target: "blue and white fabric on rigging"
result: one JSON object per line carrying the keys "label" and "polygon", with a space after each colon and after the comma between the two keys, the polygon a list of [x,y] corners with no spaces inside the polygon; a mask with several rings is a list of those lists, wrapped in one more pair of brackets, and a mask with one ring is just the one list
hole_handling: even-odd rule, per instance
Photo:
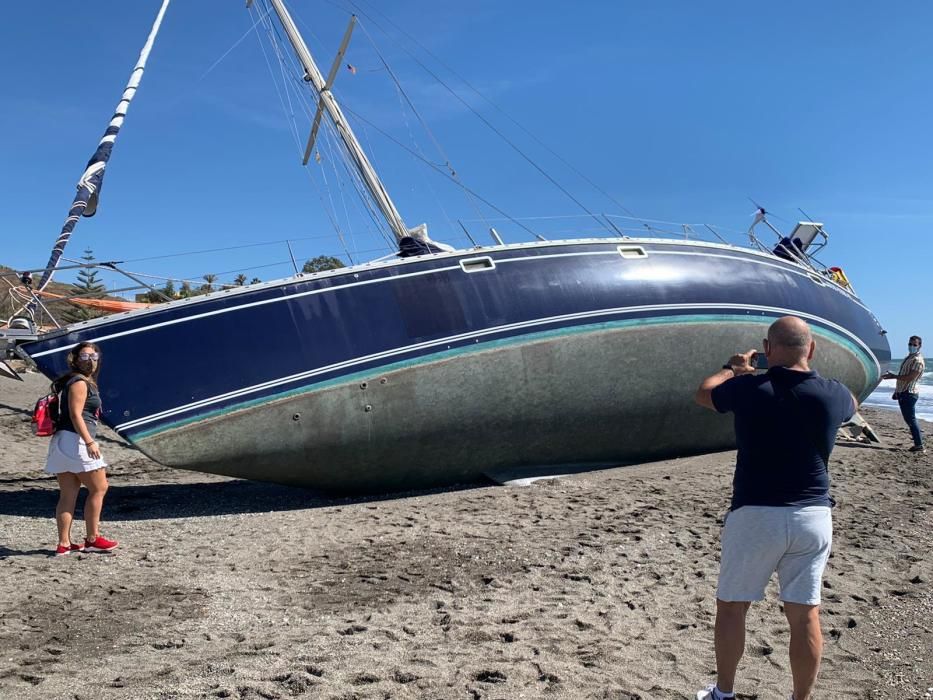
{"label": "blue and white fabric on rigging", "polygon": [[[37,287],[38,292],[44,290],[51,280],[73,231],[81,216],[90,217],[96,213],[105,169],[110,157],[115,139],[121,128],[130,104],[137,90],[143,74],[147,60],[170,0],[164,0],[124,91],[107,128],[77,185],[77,191],[70,208],[67,218],[55,243],[48,262]],[[34,307],[36,303],[34,300],[30,306]]]}

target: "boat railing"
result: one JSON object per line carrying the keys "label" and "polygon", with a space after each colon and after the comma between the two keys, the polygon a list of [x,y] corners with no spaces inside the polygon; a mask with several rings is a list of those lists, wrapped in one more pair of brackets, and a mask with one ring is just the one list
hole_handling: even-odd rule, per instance
{"label": "boat railing", "polygon": [[[582,215],[504,219],[484,219],[484,223],[496,222],[501,228],[502,222],[510,221],[518,224],[527,230],[533,226],[537,240],[571,239],[585,237],[596,238],[614,234],[623,238],[658,238],[723,244],[741,248],[751,248],[766,255],[778,257],[803,267],[822,282],[829,281],[854,295],[854,288],[839,268],[827,265],[816,256],[828,244],[828,236],[821,225],[803,221],[786,237],[762,215],[746,232],[705,223],[687,223],[602,213],[599,218]],[[812,233],[803,249],[789,249],[789,255],[779,255],[775,252],[784,240],[793,240],[798,228],[804,225],[812,227]],[[769,245],[756,235],[755,226],[763,221],[775,237],[775,243]],[[497,230],[492,243],[499,244],[502,234]],[[582,226],[571,223],[574,219],[585,222]]]}
{"label": "boat railing", "polygon": [[[571,239],[585,237],[596,238],[614,234],[624,238],[663,238],[718,243],[738,247],[750,247],[772,256],[775,245],[769,245],[759,239],[752,230],[745,231],[704,223],[688,223],[611,214],[600,214],[598,218],[582,215],[535,217],[486,218],[482,220],[485,224],[495,223],[500,226],[496,233],[502,238],[502,222],[512,222],[532,229],[535,237],[539,240]],[[820,272],[826,269],[815,257],[813,253],[809,252],[799,257],[799,262],[805,266]],[[774,228],[777,243],[783,235]],[[826,246],[825,242],[820,242],[814,253]],[[477,222],[481,220],[469,219],[459,223]],[[493,236],[493,244],[499,244],[499,239]],[[573,224],[574,220],[582,221],[583,225]]]}
{"label": "boat railing", "polygon": [[[736,245],[730,238],[738,239],[745,233],[704,223],[686,223],[611,214],[593,215],[567,215],[532,217],[489,217],[481,219],[469,219],[457,220],[465,230],[469,223],[482,223],[490,229],[491,240],[494,245],[499,245],[501,239],[509,244],[511,236],[503,226],[513,224],[522,230],[517,234],[526,238],[530,233],[536,240],[543,241],[549,240],[615,236],[626,238],[655,237],[705,241]],[[476,236],[471,236],[470,240],[475,243]]]}

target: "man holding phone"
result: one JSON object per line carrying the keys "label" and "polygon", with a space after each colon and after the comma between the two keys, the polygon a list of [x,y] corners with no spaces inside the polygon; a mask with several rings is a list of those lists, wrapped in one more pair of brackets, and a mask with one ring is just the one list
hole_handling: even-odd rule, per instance
{"label": "man holding phone", "polygon": [[755,350],[733,355],[720,371],[704,379],[694,396],[697,403],[714,411],[733,412],[738,451],[731,506],[721,534],[722,550],[715,629],[717,683],[697,692],[696,700],[721,700],[734,697],[735,674],[745,646],[745,620],[751,602],[763,600],[765,589],[774,571],[779,573],[780,595],[791,630],[790,655],[795,700],[809,700],[819,669],[822,651],[819,611],[822,576],[831,549],[832,525],[828,462],[839,426],[856,412],[858,406],[851,392],[838,381],[824,379],[808,367],[816,348],[809,327],[802,319],[790,316],[778,319],[769,328],[764,347],[768,373],[755,375],[759,352]]}

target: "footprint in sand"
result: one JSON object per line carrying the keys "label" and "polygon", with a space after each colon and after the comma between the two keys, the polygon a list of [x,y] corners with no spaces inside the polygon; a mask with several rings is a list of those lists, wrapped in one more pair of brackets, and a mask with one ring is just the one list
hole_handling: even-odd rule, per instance
{"label": "footprint in sand", "polygon": [[376,675],[368,672],[364,672],[355,676],[351,682],[354,685],[366,685],[375,683],[379,683],[382,679]]}
{"label": "footprint in sand", "polygon": [[506,675],[502,672],[497,670],[484,670],[474,674],[474,680],[485,683],[504,683],[507,679]]}
{"label": "footprint in sand", "polygon": [[393,680],[398,683],[403,684],[407,684],[419,680],[420,677],[413,673],[408,672],[400,670],[396,670],[393,675]]}
{"label": "footprint in sand", "polygon": [[44,677],[30,674],[18,674],[18,677],[22,680],[35,686],[41,684],[45,679]]}
{"label": "footprint in sand", "polygon": [[774,647],[767,643],[763,643],[757,645],[753,647],[751,651],[751,655],[756,656],[766,657],[772,655],[774,652]]}
{"label": "footprint in sand", "polygon": [[275,676],[271,679],[285,688],[291,695],[299,695],[304,694],[311,690],[317,683],[314,678],[310,677],[307,673],[286,673]]}

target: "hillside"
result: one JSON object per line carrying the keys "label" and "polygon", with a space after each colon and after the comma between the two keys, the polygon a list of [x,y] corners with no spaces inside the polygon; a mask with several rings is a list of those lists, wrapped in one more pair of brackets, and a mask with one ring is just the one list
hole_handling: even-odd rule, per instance
{"label": "hillside", "polygon": [[[19,274],[13,269],[4,265],[0,265],[0,323],[5,322],[15,310],[13,302],[9,295],[9,286],[6,282],[19,286]],[[64,301],[46,301],[45,305],[54,316],[61,322],[62,316],[66,310],[73,309],[74,305]],[[50,294],[69,295],[73,293],[73,285],[57,282],[53,280],[46,289]],[[104,295],[100,298],[125,301],[122,297]],[[34,275],[37,279],[40,275]]]}

